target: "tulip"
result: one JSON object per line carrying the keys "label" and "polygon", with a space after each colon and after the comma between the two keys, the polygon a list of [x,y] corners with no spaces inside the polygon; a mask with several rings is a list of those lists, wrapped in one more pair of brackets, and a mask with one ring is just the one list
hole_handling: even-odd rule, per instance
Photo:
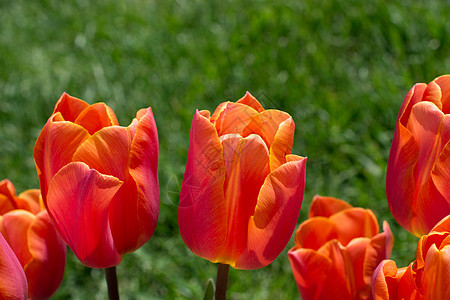
{"label": "tulip", "polygon": [[158,152],[158,140],[156,126],[151,108],[139,110],[137,116],[128,127],[120,127],[113,110],[103,103],[90,104],[64,93],[55,105],[54,111],[37,139],[34,151],[34,156],[41,188],[43,201],[58,232],[82,263],[88,267],[101,268],[110,268],[119,264],[124,254],[134,251],[146,243],[151,237],[155,229],[159,212],[159,191],[157,174]]}
{"label": "tulip", "polygon": [[418,237],[430,231],[437,222],[450,213],[450,173],[448,167],[450,163],[450,75],[445,75],[437,78],[427,85],[423,83],[414,85],[404,99],[398,116],[387,168],[386,190],[389,206],[393,215],[400,225]]}
{"label": "tulip", "polygon": [[428,234],[421,237],[418,243],[416,260],[407,267],[397,269],[396,263],[391,260],[385,260],[378,266],[373,275],[372,281],[373,287],[373,295],[374,299],[406,299],[419,300],[423,299],[430,300],[445,300],[450,299],[450,290],[449,286],[450,280],[450,215],[441,220]]}
{"label": "tulip", "polygon": [[376,218],[371,210],[354,207],[342,200],[330,197],[315,196],[310,207],[309,218],[299,226],[295,236],[295,246],[287,252],[296,282],[302,299],[370,299],[371,293],[371,279],[373,271],[382,260],[389,257],[393,246],[393,236],[387,222],[383,222],[383,232],[379,234],[379,226]]}
{"label": "tulip", "polygon": [[212,115],[207,111],[196,111],[192,123],[187,163],[181,190],[179,209],[179,225],[181,236],[193,253],[212,262],[231,266],[237,269],[255,269],[264,267],[273,261],[285,247],[291,236],[298,218],[304,191],[306,158],[291,154],[295,128],[294,120],[287,113],[276,110],[265,110],[253,96],[248,93],[236,103],[228,102],[221,103]]}
{"label": "tulip", "polygon": [[0,232],[0,298],[7,300],[23,300],[27,298],[27,281],[23,270],[17,258],[12,250]]}
{"label": "tulip", "polygon": [[40,194],[39,190],[28,190],[17,196],[13,184],[8,180],[2,180],[0,184],[0,231],[4,238],[12,249],[25,273],[28,284],[28,295],[30,299],[43,299],[50,298],[58,288],[62,281],[64,273],[66,256],[66,246],[57,233],[53,225],[47,212],[40,203]]}

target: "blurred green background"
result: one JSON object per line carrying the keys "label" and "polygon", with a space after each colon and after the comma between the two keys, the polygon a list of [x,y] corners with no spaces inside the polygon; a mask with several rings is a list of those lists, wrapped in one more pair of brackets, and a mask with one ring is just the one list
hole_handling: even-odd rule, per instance
{"label": "blurred green background", "polygon": [[[160,160],[161,212],[156,231],[149,243],[135,253],[127,255],[118,269],[122,299],[200,299],[208,277],[215,277],[216,266],[193,255],[180,238],[177,223],[177,203],[187,155],[190,125],[195,108],[213,110],[220,102],[237,100],[248,90],[267,108],[275,108],[290,112],[296,123],[294,153],[308,157],[306,190],[299,222],[304,220],[313,194],[339,197],[356,206],[371,208],[380,220],[388,219],[396,238],[392,257],[403,267],[414,259],[417,239],[399,227],[390,214],[385,195],[385,171],[397,113],[404,96],[414,83],[430,81],[439,75],[450,72],[450,4],[446,1],[312,1],[286,0],[276,4],[263,0],[243,1],[171,1],[87,1],[48,1],[0,0],[0,178],[12,179],[18,192],[39,186],[32,156],[35,140],[63,90],[90,103],[104,101],[114,109],[122,125],[128,125],[138,109],[151,106],[155,114],[160,140]],[[253,271],[230,270],[229,299],[292,299],[299,298],[286,253],[293,244],[292,239],[284,252],[268,267]],[[54,299],[106,299],[106,286],[102,271],[85,268],[69,253],[65,278]]]}

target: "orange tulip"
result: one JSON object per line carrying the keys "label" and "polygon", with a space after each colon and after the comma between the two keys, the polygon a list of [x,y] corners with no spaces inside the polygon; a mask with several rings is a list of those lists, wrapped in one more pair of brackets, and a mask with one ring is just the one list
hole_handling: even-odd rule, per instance
{"label": "orange tulip", "polygon": [[441,220],[427,235],[422,236],[418,243],[416,260],[407,267],[397,269],[395,262],[391,260],[385,260],[379,265],[373,275],[372,281],[373,287],[373,295],[374,299],[386,300],[390,299],[439,300],[450,300],[450,215]]}
{"label": "orange tulip", "polygon": [[273,261],[285,247],[291,236],[298,218],[304,191],[306,158],[291,154],[295,128],[294,120],[287,113],[276,110],[265,110],[255,98],[248,93],[236,103],[228,102],[221,103],[212,115],[207,111],[197,111],[194,116],[191,129],[189,150],[186,168],[181,190],[179,209],[179,226],[182,238],[186,244],[195,254],[212,262],[226,264],[238,269],[254,269],[264,267]]}
{"label": "orange tulip", "polygon": [[137,116],[128,127],[120,127],[113,111],[103,103],[90,104],[64,93],[56,104],[54,111],[39,136],[34,149],[34,157],[39,177],[43,200],[60,235],[83,264],[89,267],[106,268],[118,265],[121,261],[124,254],[134,251],[146,243],[151,237],[155,229],[159,212],[159,191],[157,174],[158,154],[158,140],[156,126],[151,108],[139,110]]}
{"label": "orange tulip", "polygon": [[12,250],[0,232],[0,299],[9,300],[23,300],[27,298],[27,281],[23,270],[17,258]]}
{"label": "orange tulip", "polygon": [[66,246],[57,233],[46,210],[40,204],[40,190],[28,190],[17,196],[13,184],[8,180],[4,180],[0,182],[0,232],[13,250],[25,273],[28,284],[28,295],[30,299],[45,299],[50,297],[59,287],[63,278],[65,266],[66,254]]}
{"label": "orange tulip", "polygon": [[288,253],[295,279],[302,299],[371,299],[371,280],[373,271],[382,260],[389,257],[393,246],[393,236],[387,222],[383,222],[383,233],[379,233],[379,226],[376,218],[371,210],[353,207],[349,204],[341,200],[329,197],[315,196],[310,207],[309,218],[299,226],[295,238],[295,245]]}
{"label": "orange tulip", "polygon": [[423,83],[415,84],[403,100],[398,117],[387,168],[386,192],[391,212],[400,225],[417,236],[427,233],[437,222],[450,213],[450,173],[449,169],[450,159],[450,75],[445,75],[437,78],[427,85]]}

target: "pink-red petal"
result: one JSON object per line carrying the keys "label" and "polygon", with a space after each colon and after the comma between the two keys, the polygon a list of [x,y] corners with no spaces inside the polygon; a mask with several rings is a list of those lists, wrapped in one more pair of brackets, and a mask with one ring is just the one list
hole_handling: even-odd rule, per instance
{"label": "pink-red petal", "polygon": [[103,175],[81,162],[72,162],[65,166],[54,176],[49,188],[47,203],[49,213],[53,220],[58,233],[69,246],[81,262],[88,267],[103,268],[114,266],[120,263],[121,257],[116,250],[110,228],[108,214],[111,201],[122,184],[120,180],[112,176]]}
{"label": "pink-red petal", "polygon": [[20,194],[19,195],[16,200],[18,201],[18,207],[19,209],[23,209],[29,211],[34,214],[35,214],[39,213],[44,207],[41,199],[41,193],[39,189],[32,189],[24,191]]}
{"label": "pink-red petal", "polygon": [[441,104],[442,102],[442,110],[444,114],[450,114],[450,75],[442,75],[434,80],[435,83],[439,85],[440,88],[442,93]]}
{"label": "pink-red petal", "polygon": [[86,129],[91,135],[103,128],[116,125],[119,125],[116,117],[112,109],[103,103],[96,103],[91,105],[82,111],[75,120],[74,123],[79,125]]}
{"label": "pink-red petal", "polygon": [[158,159],[159,147],[157,130],[153,115],[151,108],[140,110],[137,115],[138,122],[136,126],[135,134],[133,136],[129,161],[129,171],[137,185],[137,203],[136,230],[139,236],[135,246],[137,248],[141,246],[150,239],[155,229],[159,213],[159,195],[158,172]]}
{"label": "pink-red petal", "polygon": [[191,128],[188,157],[181,190],[178,215],[179,227],[182,239],[194,254],[214,262],[221,246],[226,242],[226,207],[223,187],[225,180],[226,172],[222,146],[214,126],[211,122],[197,111],[194,116]]}
{"label": "pink-red petal", "polygon": [[249,219],[253,214],[261,187],[266,177],[269,173],[269,152],[264,142],[258,135],[252,134],[245,138],[237,134],[228,134],[221,137],[221,141],[223,149],[226,172],[226,177],[224,186],[227,222],[227,240],[222,250],[222,252],[217,259],[223,263],[229,264],[233,266],[236,259],[247,246],[247,231]]}
{"label": "pink-red petal", "polygon": [[333,197],[329,197],[325,196],[315,195],[310,206],[309,214],[309,218],[312,218],[318,216],[326,217],[327,218],[334,214],[346,209],[354,207],[347,202]]}
{"label": "pink-red petal", "polygon": [[330,258],[311,249],[294,249],[289,250],[288,255],[296,282],[301,296],[303,300],[336,299],[351,299],[352,297],[346,286],[346,281],[344,276],[338,270]]}
{"label": "pink-red petal", "polygon": [[[415,187],[416,181],[414,178],[414,169],[417,162],[418,151],[418,146],[409,130],[405,128],[402,124],[398,123],[394,136],[390,152],[387,169],[386,180],[386,193],[389,207],[394,217],[402,227],[411,232],[412,230],[412,221],[416,214],[415,190],[411,187]],[[420,236],[421,233],[416,233]]]}
{"label": "pink-red petal", "polygon": [[33,258],[24,268],[28,280],[29,290],[29,296],[34,299],[39,299],[50,298],[60,285],[63,278],[65,266],[66,254],[66,246],[56,231],[50,218],[46,210],[38,214],[31,224],[28,233],[28,244],[29,250]]}
{"label": "pink-red petal", "polygon": [[337,239],[337,233],[335,224],[327,218],[323,217],[315,217],[307,220],[300,224],[295,236],[295,242],[296,246],[303,248],[307,248],[317,250],[324,244],[329,241],[333,239]]}
{"label": "pink-red petal", "polygon": [[70,122],[64,121],[53,122],[53,119],[59,115],[56,114],[50,117],[40,134],[36,142],[33,154],[39,178],[42,196],[45,204],[49,184],[53,176],[65,165],[72,161],[72,157],[77,148],[90,136],[86,130],[80,126]]}
{"label": "pink-red petal", "polygon": [[292,118],[288,118],[279,125],[279,128],[275,135],[273,142],[270,148],[270,170],[272,171],[274,170],[286,162],[286,156],[290,154],[292,150],[294,139],[295,128],[295,124]]}
{"label": "pink-red petal", "polygon": [[267,176],[258,196],[258,199],[254,214],[250,219],[248,227],[248,244],[247,248],[241,255],[236,263],[236,268],[241,269],[254,269],[263,267],[272,262],[280,253],[285,247],[293,233],[299,214],[303,198],[305,184],[306,166],[307,157],[301,160],[289,162],[276,169]]}
{"label": "pink-red petal", "polygon": [[240,99],[236,102],[239,103],[244,104],[249,106],[256,110],[257,112],[261,112],[265,110],[264,109],[257,99],[253,96],[247,91],[245,95]]}
{"label": "pink-red petal", "polygon": [[14,186],[9,179],[5,179],[1,181],[0,182],[0,215],[7,213],[7,212],[18,208],[18,206],[16,200],[16,192]]}
{"label": "pink-red petal", "polygon": [[1,234],[0,235],[0,298],[7,300],[23,300],[27,299],[28,290],[27,281],[23,270],[17,258],[12,250]]}
{"label": "pink-red petal", "polygon": [[377,220],[375,216],[371,210],[355,207],[337,213],[331,216],[330,219],[336,226],[337,233],[339,241],[345,246],[353,239],[359,237],[366,237],[370,238],[374,236],[379,233],[379,228]]}
{"label": "pink-red petal", "polygon": [[15,210],[3,215],[3,219],[2,232],[4,237],[7,241],[13,250],[21,264],[23,268],[32,260],[32,256],[29,250],[28,245],[28,231],[33,221],[35,220],[36,216],[29,212],[24,210]]}
{"label": "pink-red petal", "polygon": [[450,245],[445,246],[441,251],[437,249],[436,245],[432,245],[427,253],[424,270],[421,281],[422,285],[422,290],[425,295],[425,299],[450,299]]}
{"label": "pink-red petal", "polygon": [[[251,107],[244,104],[230,102],[226,102],[226,105],[220,113],[215,121],[215,125],[218,135],[221,136],[230,133],[237,133],[244,137],[255,132],[246,132],[245,129],[249,124],[252,120],[253,116],[258,115],[257,111]],[[213,113],[212,119],[216,117]]]}
{"label": "pink-red petal", "polygon": [[82,100],[71,96],[64,92],[60,98],[57,102],[55,106],[53,114],[60,112],[63,117],[66,121],[74,122],[80,113],[90,105]]}

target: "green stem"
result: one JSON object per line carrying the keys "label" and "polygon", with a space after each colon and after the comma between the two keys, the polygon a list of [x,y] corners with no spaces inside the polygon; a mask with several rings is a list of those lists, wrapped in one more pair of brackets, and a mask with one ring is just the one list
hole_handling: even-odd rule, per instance
{"label": "green stem", "polygon": [[105,273],[108,290],[108,296],[109,300],[119,300],[118,284],[116,272],[116,266],[108,268],[105,269]]}
{"label": "green stem", "polygon": [[229,265],[219,263],[218,265],[216,283],[215,300],[226,300],[227,285],[228,277]]}

